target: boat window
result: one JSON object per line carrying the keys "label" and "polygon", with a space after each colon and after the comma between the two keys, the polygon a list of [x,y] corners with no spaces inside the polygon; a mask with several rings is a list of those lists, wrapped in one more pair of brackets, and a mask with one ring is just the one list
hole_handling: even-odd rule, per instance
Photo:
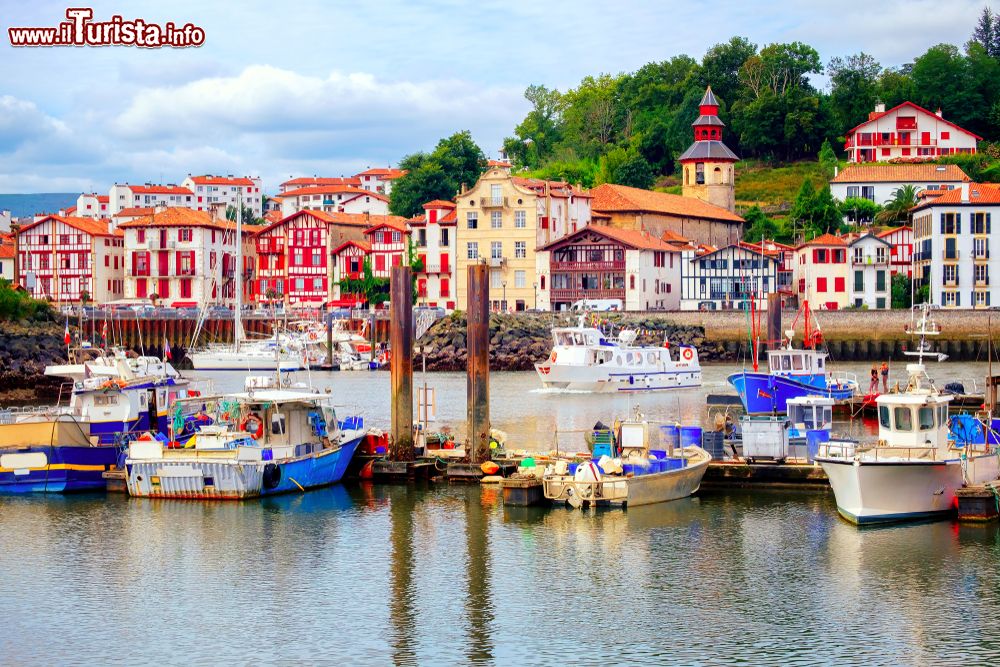
{"label": "boat window", "polygon": [[817,358],[816,361],[816,368],[818,369],[822,369],[824,364],[824,360],[821,358]]}
{"label": "boat window", "polygon": [[919,408],[918,412],[919,426],[919,430],[924,431],[932,429],[934,426],[934,408],[926,406]]}
{"label": "boat window", "polygon": [[782,370],[790,370],[791,366],[790,355],[782,355],[781,360]]}
{"label": "boat window", "polygon": [[938,411],[939,411],[938,422],[940,424],[946,424],[948,419],[948,408],[946,404],[939,406]]}
{"label": "boat window", "polygon": [[825,407],[823,411],[824,424],[832,424],[832,407]]}
{"label": "boat window", "polygon": [[912,417],[911,410],[907,407],[896,407],[894,410],[894,414],[895,430],[905,432],[912,431]]}
{"label": "boat window", "polygon": [[883,405],[884,406],[879,406],[879,422],[881,427],[886,429],[890,428],[890,412],[888,407]]}
{"label": "boat window", "polygon": [[794,370],[802,370],[803,368],[802,355],[797,354],[792,356],[792,365]]}
{"label": "boat window", "polygon": [[810,355],[805,355],[805,369],[810,370],[812,366],[812,356]]}
{"label": "boat window", "polygon": [[275,414],[272,418],[271,429],[272,434],[280,435],[285,433],[285,419],[284,415],[279,414]]}
{"label": "boat window", "polygon": [[622,358],[620,355],[616,357],[615,360],[616,365],[621,366],[622,364]]}
{"label": "boat window", "polygon": [[648,362],[651,365],[656,363],[656,353],[650,351],[647,356]]}

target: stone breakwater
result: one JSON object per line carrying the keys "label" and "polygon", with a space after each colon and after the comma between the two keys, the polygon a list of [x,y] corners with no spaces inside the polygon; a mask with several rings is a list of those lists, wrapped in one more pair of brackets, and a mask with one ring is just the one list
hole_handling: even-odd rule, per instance
{"label": "stone breakwater", "polygon": [[[748,315],[737,311],[714,312],[626,313],[598,313],[598,319],[611,323],[615,331],[624,327],[639,330],[638,344],[659,345],[666,341],[697,346],[701,362],[736,362],[747,357]],[[910,321],[910,311],[829,311],[816,314],[832,359],[843,361],[862,361],[901,360],[914,342],[905,330]],[[574,326],[577,316],[551,313],[521,313],[514,315],[492,315],[490,322],[490,365],[493,370],[532,370],[534,364],[546,358],[552,350],[551,328],[559,326]],[[989,328],[989,314],[982,311],[941,311],[935,316],[944,331],[934,345],[952,360],[974,361],[986,359],[986,333]],[[465,313],[457,312],[435,323],[419,340],[419,345],[427,347],[427,369],[437,371],[462,371],[467,366]],[[802,323],[795,312],[784,312],[783,329],[795,327],[797,339],[801,340]],[[415,368],[421,367],[417,358]]]}
{"label": "stone breakwater", "polygon": [[13,402],[56,397],[60,386],[66,379],[44,376],[45,366],[67,362],[63,328],[54,323],[38,324],[28,324],[6,321],[0,323],[0,400]]}

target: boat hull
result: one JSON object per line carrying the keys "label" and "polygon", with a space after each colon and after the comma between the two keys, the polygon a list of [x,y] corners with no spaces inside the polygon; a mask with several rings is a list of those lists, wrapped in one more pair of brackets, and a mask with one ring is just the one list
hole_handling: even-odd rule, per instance
{"label": "boat hull", "polygon": [[838,400],[846,400],[854,395],[855,387],[847,385],[832,387],[815,385],[785,377],[761,373],[740,372],[728,376],[728,381],[737,391],[745,410],[749,414],[762,414],[783,413],[787,411],[787,400],[795,398],[809,396],[823,396]]}
{"label": "boat hull", "polygon": [[63,493],[106,490],[106,483],[103,473],[116,467],[120,452],[115,446],[50,446],[45,445],[0,449],[0,494]]}
{"label": "boat hull", "polygon": [[[962,461],[958,458],[940,461],[920,460],[878,461],[858,461],[836,457],[817,457],[817,461],[826,473],[835,496],[839,514],[852,523],[860,525],[946,518],[953,515],[957,506],[956,491],[964,482]],[[972,457],[968,463],[970,481],[974,484],[996,479],[998,475],[998,458],[996,453]]]}
{"label": "boat hull", "polygon": [[261,496],[264,463],[259,461],[249,461],[197,459],[134,461],[126,461],[126,481],[129,494],[136,497],[212,500],[236,500]]}
{"label": "boat hull", "polygon": [[620,368],[606,367],[561,365],[545,362],[536,366],[536,372],[544,388],[569,391],[600,392],[630,392],[666,390],[702,386],[702,374],[699,366],[675,370],[640,370],[628,371]]}
{"label": "boat hull", "polygon": [[270,488],[265,484],[260,493],[265,496],[294,492],[330,485],[339,482],[343,477],[362,438],[358,437],[345,443],[338,447],[319,451],[313,454],[296,459],[272,462],[277,465],[280,473],[277,484]]}
{"label": "boat hull", "polygon": [[255,358],[235,356],[223,356],[201,353],[193,353],[189,355],[193,368],[200,371],[209,370],[262,371],[274,371],[276,363],[280,364],[280,371],[296,371],[301,369],[302,365],[298,360],[288,359],[281,359],[278,363],[273,359]]}

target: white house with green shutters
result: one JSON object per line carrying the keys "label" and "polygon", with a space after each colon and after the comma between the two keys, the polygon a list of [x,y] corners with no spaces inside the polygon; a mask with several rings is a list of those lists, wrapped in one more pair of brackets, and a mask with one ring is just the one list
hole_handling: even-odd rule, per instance
{"label": "white house with green shutters", "polygon": [[848,256],[850,263],[850,283],[849,304],[857,308],[865,307],[869,309],[891,309],[891,244],[875,234],[865,234],[853,241],[848,247]]}

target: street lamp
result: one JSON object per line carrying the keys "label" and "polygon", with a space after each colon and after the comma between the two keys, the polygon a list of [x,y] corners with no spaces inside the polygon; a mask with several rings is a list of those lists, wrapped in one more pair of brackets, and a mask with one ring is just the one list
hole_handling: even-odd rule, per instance
{"label": "street lamp", "polygon": [[501,308],[503,312],[507,312],[506,289],[507,281],[502,279],[502,299]]}
{"label": "street lamp", "polygon": [[537,282],[533,282],[534,298],[534,304],[533,309],[537,311],[537,290],[538,284]]}

